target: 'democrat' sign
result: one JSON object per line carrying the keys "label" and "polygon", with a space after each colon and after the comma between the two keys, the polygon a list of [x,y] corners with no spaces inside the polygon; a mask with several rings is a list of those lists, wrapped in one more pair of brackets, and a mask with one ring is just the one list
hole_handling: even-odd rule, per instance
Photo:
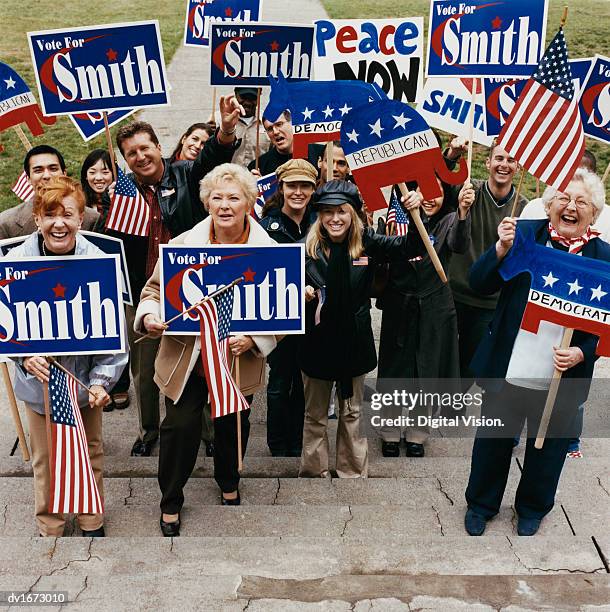
{"label": "'democrat' sign", "polygon": [[603,142],[610,143],[610,58],[599,55],[596,55],[583,85],[580,101],[580,111],[585,134]]}
{"label": "'democrat' sign", "polygon": [[[99,112],[93,112],[89,113],[70,114],[70,119],[85,142],[87,142],[105,131],[103,117],[103,113]],[[123,119],[134,113],[138,109],[125,109],[108,113],[108,122],[110,128]]]}
{"label": "'democrat' sign", "polygon": [[10,255],[0,262],[0,353],[7,356],[97,354],[123,352],[125,348],[123,306],[121,300],[119,273],[119,257],[115,255],[103,255],[95,257],[68,256],[64,257],[42,257],[10,260]]}
{"label": "'democrat' sign", "polygon": [[29,44],[44,113],[48,115],[58,115],[165,105],[169,104],[169,86],[167,80],[160,35],[157,21],[122,24],[114,24],[28,33]]}
{"label": "'democrat' sign", "polygon": [[343,20],[337,21],[321,20],[316,22],[314,66],[314,78],[318,81],[347,80],[358,80],[379,85],[390,98],[407,102],[414,102],[422,85],[423,63],[423,16],[414,18],[379,20]]}
{"label": "'democrat' sign", "polygon": [[[231,329],[233,333],[254,334],[304,334],[304,245],[238,246],[209,245],[200,247],[162,245],[160,250],[162,298],[161,307],[161,317],[166,321],[181,313],[213,292],[242,275],[245,281],[235,286],[233,312]],[[200,335],[199,317],[193,312],[184,314],[170,325],[166,333],[182,335]]]}
{"label": "'democrat' sign", "polygon": [[[465,138],[469,138],[470,128],[469,119],[472,100],[472,93],[473,79],[458,79],[450,78],[442,79],[427,79],[417,107],[418,112],[424,117],[430,126]],[[487,146],[491,144],[492,138],[487,136],[485,129],[485,102],[482,92],[477,91],[475,98],[473,141]]]}
{"label": "'democrat' sign", "polygon": [[[527,83],[527,79],[514,79],[491,78],[483,79],[485,99],[485,127],[487,135],[491,137],[498,136],[506,120],[512,111],[517,99]],[[575,92],[579,92],[592,62],[591,58],[569,60],[574,84]]]}
{"label": "'democrat' sign", "polygon": [[427,76],[489,77],[528,77],[537,65],[544,51],[547,8],[547,0],[502,0],[494,2],[483,0],[431,0],[428,45]]}
{"label": "'democrat' sign", "polygon": [[187,0],[184,44],[188,46],[210,47],[211,24],[221,22],[255,22],[259,20],[262,13],[262,0]]}
{"label": "'democrat' sign", "polygon": [[269,75],[277,78],[280,71],[288,81],[298,81],[309,80],[311,72],[313,51],[313,26],[298,26],[279,24],[266,24],[239,23],[237,24],[216,24],[212,26],[211,63],[211,85],[250,86],[269,86]]}

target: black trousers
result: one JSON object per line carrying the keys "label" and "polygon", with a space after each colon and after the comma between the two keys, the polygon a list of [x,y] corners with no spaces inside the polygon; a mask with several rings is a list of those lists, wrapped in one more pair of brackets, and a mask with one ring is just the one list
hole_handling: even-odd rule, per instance
{"label": "black trousers", "polygon": [[[466,492],[466,500],[469,508],[489,519],[498,513],[505,489],[512,459],[513,437],[519,435],[526,420],[528,434],[522,472],[515,498],[515,509],[520,517],[541,519],[553,508],[556,491],[569,444],[569,437],[555,437],[559,431],[554,425],[558,420],[559,414],[554,413],[549,428],[549,433],[541,450],[533,448],[547,394],[547,391],[537,391],[506,384],[500,393],[486,393],[482,413],[486,417],[502,419],[504,427],[479,427],[473,447],[470,476]],[[564,413],[561,422],[569,422]]]}
{"label": "black trousers", "polygon": [[279,456],[301,456],[302,446],[305,404],[302,375],[297,362],[297,336],[286,336],[268,357],[268,362],[270,369],[267,390],[267,444],[272,454]]}
{"label": "black trousers", "polygon": [[471,306],[457,301],[455,301],[455,306],[457,315],[460,369],[461,378],[464,379],[463,384],[464,389],[469,388],[474,380],[474,375],[470,369],[470,364],[481,340],[487,331],[495,313],[495,309],[488,309]]}
{"label": "black trousers", "polygon": [[[194,469],[201,440],[202,414],[208,393],[205,379],[192,373],[179,400],[175,403],[169,398],[165,399],[166,415],[160,427],[160,447],[158,479],[162,495],[161,512],[169,514],[175,514],[181,511],[184,501],[183,489]],[[215,452],[214,457],[214,477],[222,492],[231,492],[237,490],[240,478],[237,459],[237,414],[231,414],[226,416],[214,419]],[[246,451],[250,427],[249,420],[250,410],[241,411],[242,458]],[[245,398],[251,403],[252,396]]]}

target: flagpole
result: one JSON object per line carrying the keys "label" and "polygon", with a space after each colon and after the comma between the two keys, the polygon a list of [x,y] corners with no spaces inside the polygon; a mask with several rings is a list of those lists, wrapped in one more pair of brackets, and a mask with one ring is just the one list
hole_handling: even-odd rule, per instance
{"label": "flagpole", "polygon": [[610,162],[609,162],[603,175],[602,179],[602,183],[606,183],[605,182],[610,174]]}
{"label": "flagpole", "polygon": [[525,173],[524,167],[522,165],[520,173],[520,177],[517,189],[515,193],[514,200],[510,216],[515,217],[517,212],[518,202]]}
{"label": "flagpole", "polygon": [[33,147],[23,130],[20,125],[14,125],[13,128],[26,150],[27,151],[28,151]]}
{"label": "flagpole", "polygon": [[103,116],[107,145],[109,155],[111,160],[113,176],[114,181],[118,180],[117,179],[117,173],[116,162],[114,153],[113,149],[112,140],[109,128],[108,119],[108,115],[107,111],[103,111]]}
{"label": "flagpole", "polygon": [[[223,293],[243,281],[245,277],[240,276],[227,285],[207,296],[184,311],[173,317],[167,321],[163,322],[163,325],[167,326],[174,321],[211,299]],[[148,333],[135,340],[134,344],[136,344],[151,336],[150,333]]]}
{"label": "flagpole", "polygon": [[478,79],[474,78],[472,80],[471,102],[471,106],[469,110],[469,126],[468,149],[467,157],[468,181],[471,182],[471,175],[473,151],[474,123],[475,108]]}
{"label": "flagpole", "polygon": [[255,168],[258,173],[259,171],[260,142],[260,113],[261,91],[260,86],[257,90],[257,95],[256,118],[256,138],[255,161]]}
{"label": "flagpole", "polygon": [[325,153],[326,157],[326,174],[325,181],[328,182],[332,180],[333,175],[334,153],[334,144],[332,140],[327,144]]}
{"label": "flagpole", "polygon": [[[445,273],[439,258],[431,242],[428,234],[421,219],[419,209],[408,210],[414,221],[427,252],[441,281],[446,284],[448,280]],[[402,195],[405,197],[409,194],[406,184],[404,182],[398,184]]]}
{"label": "flagpole", "polygon": [[209,116],[208,122],[214,126],[216,126],[215,115],[215,111],[217,95],[217,88],[215,87],[213,88],[212,97],[212,105],[210,117]]}
{"label": "flagpole", "polygon": [[2,372],[10,406],[11,413],[15,426],[24,462],[25,461],[29,461],[30,457],[29,450],[26,442],[25,435],[21,419],[20,418],[17,401],[15,396],[11,379],[7,364],[3,361],[0,365]]}
{"label": "flagpole", "polygon": [[536,198],[539,198],[540,196],[540,179],[537,178],[536,181]]}
{"label": "flagpole", "polygon": [[47,356],[46,359],[49,363],[53,365],[62,371],[85,389],[91,394],[93,395],[91,390],[89,386],[88,386],[62,365],[52,356]]}

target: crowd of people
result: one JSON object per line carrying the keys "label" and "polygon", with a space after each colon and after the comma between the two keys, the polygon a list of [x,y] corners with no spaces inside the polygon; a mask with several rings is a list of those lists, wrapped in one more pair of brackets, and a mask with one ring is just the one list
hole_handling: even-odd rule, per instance
{"label": "crowd of people", "polygon": [[[335,467],[338,477],[367,477],[369,440],[362,433],[364,377],[378,365],[371,320],[371,297],[382,312],[377,385],[388,379],[452,379],[468,390],[475,379],[485,390],[482,414],[503,415],[508,425],[493,432],[480,430],[474,442],[465,521],[466,532],[479,536],[500,507],[509,471],[511,452],[526,420],[528,425],[525,459],[515,503],[520,535],[533,535],[552,506],[564,460],[578,442],[559,432],[538,451],[532,443],[554,367],[583,382],[561,413],[577,420],[587,396],[595,358],[596,337],[577,331],[570,348],[558,349],[562,328],[549,322],[538,335],[519,329],[530,282],[526,273],[504,282],[497,269],[513,245],[518,225],[544,246],[610,262],[610,225],[602,182],[595,173],[595,158],[588,152],[564,193],[547,187],[540,201],[519,196],[516,207],[528,221],[514,219],[516,161],[494,143],[486,159],[487,176],[456,187],[438,182],[443,196],[426,202],[415,183],[395,199],[405,215],[418,208],[430,239],[451,282],[441,282],[413,222],[398,233],[396,223],[380,223],[376,229],[350,173],[340,142],[334,143],[331,169],[321,147],[313,148],[309,160],[292,158],[293,131],[288,110],[278,117],[264,117],[260,127],[255,117],[257,89],[236,88],[235,94],[220,98],[218,125],[197,122],[186,129],[169,158],[164,158],[153,126],[136,120],[119,128],[115,140],[136,185],[150,209],[150,231],[143,237],[109,231],[105,227],[114,189],[113,163],[106,150],[96,149],[83,160],[80,182],[67,177],[64,159],[55,147],[38,144],[27,153],[23,166],[36,195],[0,215],[0,238],[28,237],[10,257],[95,254],[101,252],[79,232],[82,228],[123,239],[134,305],[125,307],[130,354],[62,357],[57,360],[91,387],[92,394],[80,391],[79,400],[96,483],[103,494],[102,412],[129,406],[130,373],[140,428],[130,454],[148,457],[159,441],[160,528],[164,536],[179,536],[185,486],[193,470],[201,442],[213,462],[222,505],[240,505],[237,434],[240,427],[242,455],[246,453],[249,430],[249,409],[212,420],[198,337],[169,335],[160,313],[159,244],[186,245],[304,243],[306,255],[306,332],[301,336],[232,335],[228,343],[233,358],[241,358],[240,388],[248,403],[264,383],[267,362],[267,443],[272,456],[301,457],[299,477],[329,476],[328,416],[338,418]],[[33,456],[36,522],[41,536],[62,536],[65,518],[49,511],[49,467],[41,384],[49,380],[49,365],[42,356],[16,360],[15,393],[25,403]],[[429,430],[426,426],[380,430],[382,456],[399,457],[402,438],[408,456],[423,457]],[[256,177],[272,173],[278,177],[278,192],[265,204],[259,221],[251,214],[258,195]],[[77,517],[84,536],[104,536],[103,515],[87,514]],[[467,144],[454,137],[443,152],[449,170],[466,151]],[[160,420],[159,397],[164,396],[165,418]]]}

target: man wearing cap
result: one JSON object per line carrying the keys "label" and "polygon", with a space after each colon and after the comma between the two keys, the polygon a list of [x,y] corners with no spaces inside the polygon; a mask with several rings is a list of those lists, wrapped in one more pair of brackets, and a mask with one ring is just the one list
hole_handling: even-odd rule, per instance
{"label": "man wearing cap", "polygon": [[[236,138],[241,141],[232,158],[232,162],[245,167],[253,161],[255,162],[257,133],[256,109],[258,89],[251,87],[236,87],[234,90],[236,98],[245,111],[244,116],[240,115],[236,127]],[[259,138],[259,157],[267,152],[270,146],[270,141],[265,130],[261,124],[258,124]]]}
{"label": "man wearing cap", "polygon": [[[302,449],[304,406],[303,385],[300,368],[297,361],[297,352],[299,336],[287,335],[267,358],[270,369],[267,390],[267,443],[272,456],[285,456],[300,457]],[[265,207],[260,224],[277,243],[295,243],[303,240],[316,217],[310,205],[317,178],[316,169],[304,159],[292,159],[277,168],[278,190]]]}

